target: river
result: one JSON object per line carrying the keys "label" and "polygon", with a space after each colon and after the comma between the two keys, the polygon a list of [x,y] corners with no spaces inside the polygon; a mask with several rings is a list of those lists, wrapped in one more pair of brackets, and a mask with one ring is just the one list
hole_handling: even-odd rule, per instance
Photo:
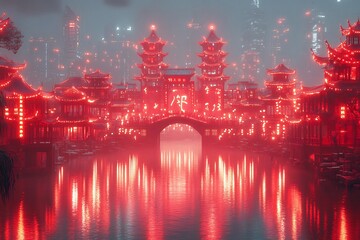
{"label": "river", "polygon": [[162,142],[160,151],[135,149],[78,158],[68,162],[48,173],[20,177],[16,182],[14,190],[6,201],[0,201],[0,239],[173,239],[360,239],[360,190],[356,188],[348,189],[334,182],[320,180],[312,171],[290,164],[286,161],[260,153],[249,153],[236,149],[226,150],[222,149],[202,150],[200,142],[183,141]]}

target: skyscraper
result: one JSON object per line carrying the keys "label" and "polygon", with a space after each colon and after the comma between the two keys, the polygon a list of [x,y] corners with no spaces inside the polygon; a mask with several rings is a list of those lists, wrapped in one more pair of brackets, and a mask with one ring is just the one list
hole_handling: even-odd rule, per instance
{"label": "skyscraper", "polygon": [[283,17],[279,17],[281,18],[278,18],[273,29],[271,41],[271,47],[272,51],[271,53],[272,61],[271,65],[275,66],[282,63],[286,63],[288,64],[290,60],[289,55],[289,51],[288,47],[289,45],[289,41],[288,37],[289,37],[290,28],[287,22],[287,19]]}
{"label": "skyscraper", "polygon": [[63,17],[63,30],[64,48],[63,53],[64,51],[64,65],[68,75],[72,77],[75,73],[75,72],[73,68],[74,63],[78,57],[79,45],[80,17],[75,14],[72,9],[68,6],[66,6]]}
{"label": "skyscraper", "polygon": [[33,84],[38,85],[42,85],[49,90],[53,84],[57,82],[60,77],[62,66],[60,60],[60,51],[56,41],[54,38],[35,38],[31,37],[29,40],[29,51],[28,49],[29,57],[29,61],[27,70],[28,72],[29,79]]}
{"label": "skyscraper", "polygon": [[240,65],[241,72],[240,79],[247,81],[260,81],[261,77],[261,69],[264,69],[265,46],[266,32],[266,27],[261,8],[259,0],[252,0],[250,8],[247,12],[245,16],[245,24],[246,24],[241,43],[242,45],[242,52],[241,56]]}

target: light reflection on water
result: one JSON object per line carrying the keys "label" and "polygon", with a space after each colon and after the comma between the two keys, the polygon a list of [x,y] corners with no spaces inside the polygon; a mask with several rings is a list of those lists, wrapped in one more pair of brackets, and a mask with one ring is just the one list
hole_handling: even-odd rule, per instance
{"label": "light reflection on water", "polygon": [[6,204],[0,202],[0,239],[42,239],[46,238],[95,239],[278,239],[360,239],[360,225],[358,200],[360,196],[359,189],[347,190],[333,183],[320,182],[311,173],[285,164],[268,156],[225,150],[202,151],[199,143],[178,142],[174,145],[170,142],[163,142],[159,152],[148,150],[125,151],[104,156],[97,156],[74,160],[57,169],[51,174],[39,176],[23,177],[17,181],[15,191]]}

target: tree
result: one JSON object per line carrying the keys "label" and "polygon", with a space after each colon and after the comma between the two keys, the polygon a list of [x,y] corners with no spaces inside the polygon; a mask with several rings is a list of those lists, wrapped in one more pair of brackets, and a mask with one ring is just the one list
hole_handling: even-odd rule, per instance
{"label": "tree", "polygon": [[19,30],[17,29],[9,17],[6,18],[4,13],[0,18],[0,48],[4,48],[16,54],[22,44],[22,40],[23,36]]}
{"label": "tree", "polygon": [[2,150],[0,150],[0,195],[3,200],[7,198],[9,194],[9,192],[13,186],[15,182],[14,166],[14,162],[12,157],[6,152]]}

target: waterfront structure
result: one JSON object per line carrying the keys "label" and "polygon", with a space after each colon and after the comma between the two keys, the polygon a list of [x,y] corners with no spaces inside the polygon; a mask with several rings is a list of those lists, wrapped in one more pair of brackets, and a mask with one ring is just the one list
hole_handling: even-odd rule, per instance
{"label": "waterfront structure", "polygon": [[198,66],[201,70],[201,74],[198,78],[200,84],[198,106],[200,111],[206,116],[217,116],[222,115],[223,111],[224,103],[224,88],[225,82],[230,78],[224,74],[224,70],[227,65],[224,61],[224,59],[227,53],[221,49],[225,43],[223,40],[216,35],[214,26],[210,26],[210,31],[207,37],[203,37],[203,41],[199,43],[202,48],[202,52],[197,55],[202,59],[202,63]]}
{"label": "waterfront structure", "polygon": [[41,91],[33,88],[27,83],[19,72],[25,68],[25,64],[19,64],[1,57],[0,58],[0,90],[5,98],[4,111],[4,116],[7,126],[2,134],[2,141],[14,141],[26,143],[32,141],[31,136],[28,135],[30,126],[41,120],[44,117],[45,111],[44,107],[43,109],[44,101]]}
{"label": "waterfront structure", "polygon": [[163,86],[161,73],[165,69],[169,67],[163,60],[167,53],[162,52],[166,42],[157,36],[155,26],[151,26],[151,30],[150,35],[146,38],[140,43],[143,48],[143,52],[139,53],[139,55],[142,59],[142,63],[137,65],[140,68],[141,74],[134,79],[141,81],[140,82],[140,86],[142,103],[141,106],[143,112],[148,114],[155,113],[159,113],[163,110],[163,105],[161,99],[163,94],[162,90]]}
{"label": "waterfront structure", "polygon": [[73,141],[86,140],[90,135],[89,106],[91,102],[88,98],[85,93],[81,91],[74,87],[71,87],[58,96],[55,96],[56,100],[58,100],[60,105],[59,114],[57,117],[53,127],[53,131],[54,139],[59,141],[66,140]]}
{"label": "waterfront structure", "polygon": [[265,81],[265,85],[269,93],[269,94],[261,98],[264,102],[264,117],[262,120],[262,133],[266,139],[274,140],[279,139],[284,140],[286,136],[288,121],[292,120],[297,109],[299,100],[296,95],[295,84],[295,80],[291,77],[295,74],[295,70],[290,69],[283,64],[279,64],[273,69],[268,69],[267,72],[268,75],[272,76],[272,80]]}
{"label": "waterfront structure", "polygon": [[316,62],[324,68],[324,82],[322,85],[310,88],[305,88],[301,98],[301,122],[297,124],[291,136],[295,142],[301,142],[308,145],[319,146],[327,146],[331,147],[335,146],[355,149],[360,146],[360,130],[359,126],[360,114],[359,106],[360,102],[360,54],[358,49],[360,48],[360,20],[352,24],[348,22],[348,28],[340,28],[342,36],[346,38],[339,46],[334,48],[326,41],[328,57],[321,57],[313,52],[313,57]]}

